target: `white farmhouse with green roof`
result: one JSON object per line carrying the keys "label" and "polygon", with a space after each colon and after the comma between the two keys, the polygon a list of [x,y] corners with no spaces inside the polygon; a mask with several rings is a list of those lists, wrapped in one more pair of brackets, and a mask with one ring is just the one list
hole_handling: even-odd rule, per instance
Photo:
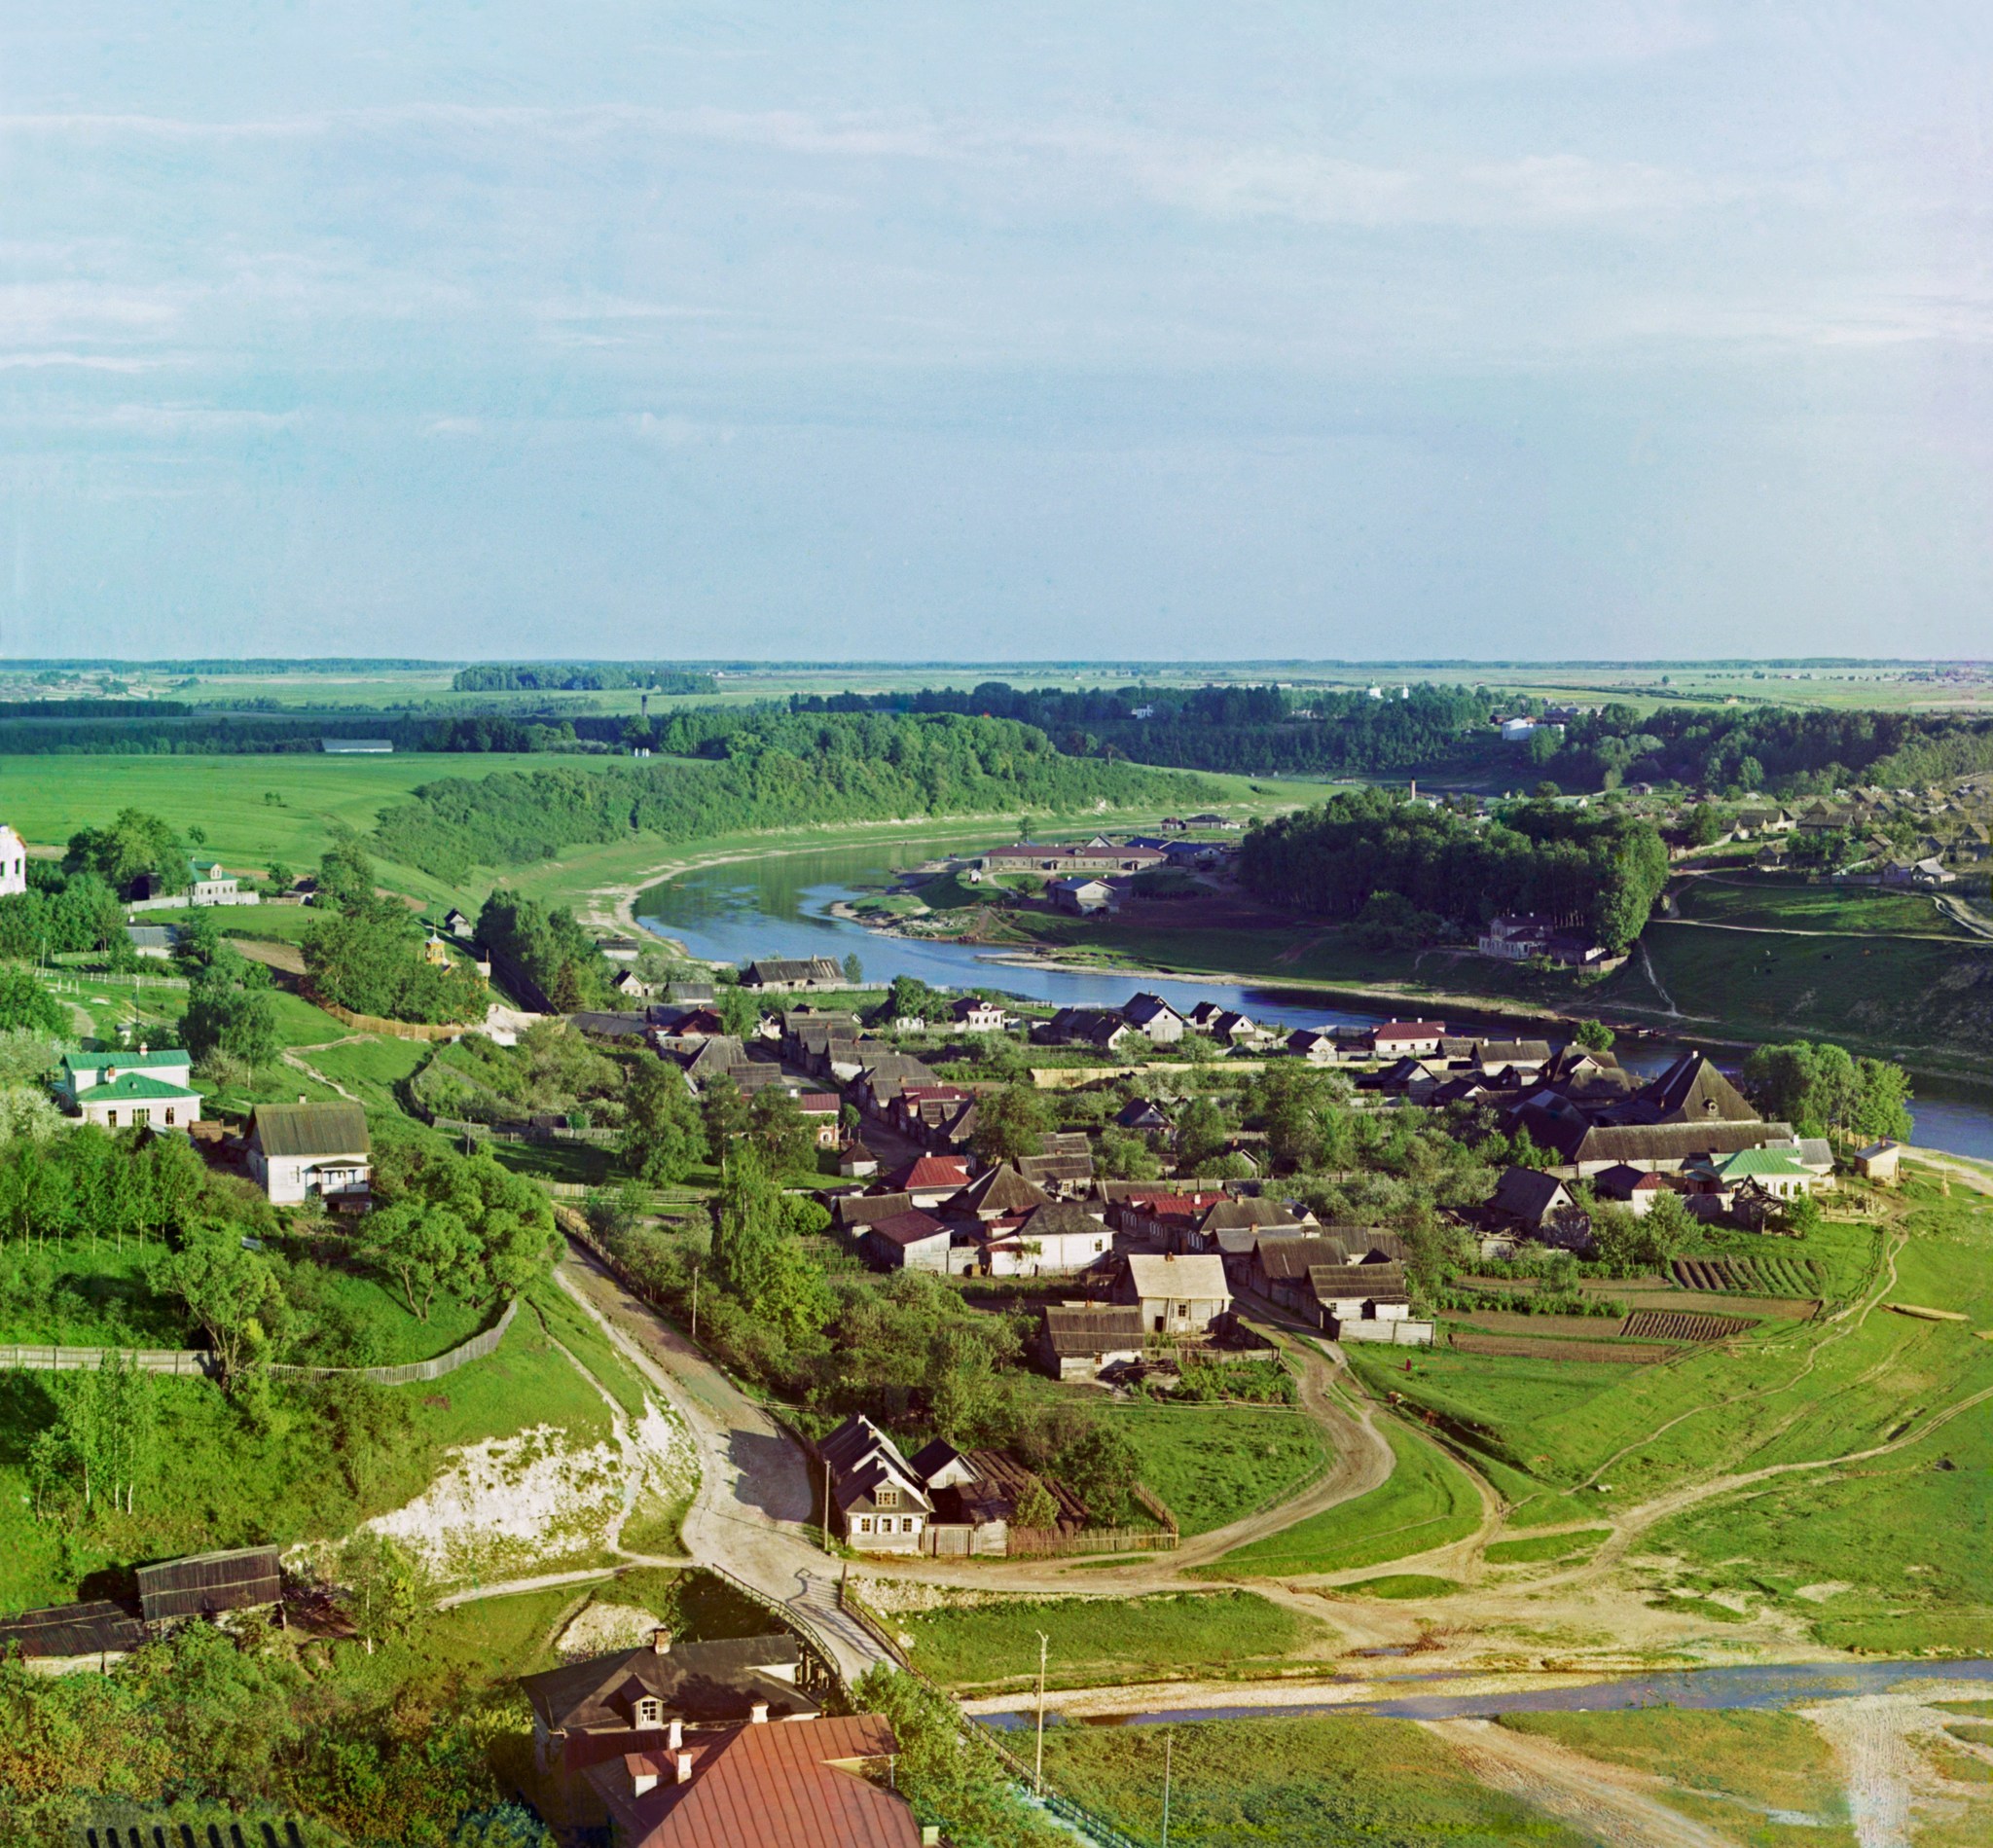
{"label": "white farmhouse with green roof", "polygon": [[1810,1193],[1821,1178],[1798,1161],[1796,1151],[1772,1147],[1757,1147],[1721,1156],[1710,1162],[1710,1170],[1725,1190],[1737,1187],[1748,1180],[1778,1199],[1787,1199]]}
{"label": "white farmhouse with green roof", "polygon": [[68,1109],[84,1121],[113,1130],[127,1128],[183,1129],[200,1120],[200,1099],[191,1086],[191,1055],[183,1049],[141,1049],[111,1053],[71,1053],[64,1056],[57,1081]]}

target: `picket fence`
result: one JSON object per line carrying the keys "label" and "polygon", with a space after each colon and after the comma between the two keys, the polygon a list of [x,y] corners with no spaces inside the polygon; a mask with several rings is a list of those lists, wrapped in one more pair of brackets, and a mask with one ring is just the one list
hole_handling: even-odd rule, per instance
{"label": "picket fence", "polygon": [[[0,1345],[0,1369],[50,1371],[93,1370],[114,1353],[140,1371],[177,1375],[207,1374],[214,1370],[213,1355],[206,1350],[132,1350],[68,1347],[41,1344]],[[307,1376],[352,1376],[387,1386],[433,1381],[497,1350],[518,1310],[517,1300],[510,1302],[496,1323],[445,1354],[419,1362],[359,1367],[331,1367],[272,1364],[271,1372]]]}

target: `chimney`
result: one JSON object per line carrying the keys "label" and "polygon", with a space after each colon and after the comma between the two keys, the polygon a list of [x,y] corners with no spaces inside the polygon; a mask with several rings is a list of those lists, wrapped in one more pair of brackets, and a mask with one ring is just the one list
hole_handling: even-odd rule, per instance
{"label": "chimney", "polygon": [[141,1059],[147,1056],[149,1048],[147,1042],[141,1040],[138,1045],[137,1052]]}
{"label": "chimney", "polygon": [[683,1724],[681,1717],[673,1716],[669,1724],[668,1749],[675,1754],[683,1746]]}
{"label": "chimney", "polygon": [[639,1765],[648,1765],[648,1760],[632,1758],[632,1794],[640,1797],[656,1787],[658,1776],[654,1770],[634,1768]]}
{"label": "chimney", "polygon": [[306,1105],[308,1101],[307,1095],[300,1093],[297,1098],[297,1103],[301,1105]]}
{"label": "chimney", "polygon": [[672,1632],[669,1627],[659,1626],[653,1629],[651,1635],[651,1648],[654,1654],[662,1656],[669,1653],[672,1639]]}
{"label": "chimney", "polygon": [[749,1722],[756,1725],[766,1724],[769,1717],[769,1704],[765,1701],[756,1701],[750,1706]]}
{"label": "chimney", "polygon": [[690,1752],[681,1750],[675,1754],[675,1780],[678,1785],[685,1785],[692,1781],[693,1771],[693,1757]]}

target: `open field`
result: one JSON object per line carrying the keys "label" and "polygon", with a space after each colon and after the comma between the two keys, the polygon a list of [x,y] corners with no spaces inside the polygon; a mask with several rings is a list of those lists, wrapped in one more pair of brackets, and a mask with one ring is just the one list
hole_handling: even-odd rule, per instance
{"label": "open field", "polygon": [[1404,1557],[1464,1538],[1474,1530],[1481,1518],[1481,1503],[1472,1481],[1438,1447],[1416,1436],[1393,1421],[1380,1424],[1397,1461],[1390,1478],[1368,1494],[1226,1554],[1212,1573],[1229,1576],[1278,1576],[1339,1571]]}
{"label": "open field", "polygon": [[899,1615],[892,1621],[914,1640],[913,1660],[923,1671],[951,1688],[988,1693],[1036,1685],[1039,1632],[1050,1637],[1047,1686],[1071,1687],[1172,1676],[1196,1663],[1199,1674],[1239,1675],[1328,1641],[1327,1629],[1250,1591],[1174,1593],[1131,1599],[1013,1600]]}
{"label": "open field", "polygon": [[[1592,1838],[1478,1781],[1439,1740],[1410,1721],[1307,1717],[1187,1723],[1171,1726],[1171,1841],[1188,1848],[1317,1848],[1323,1843],[1362,1841],[1399,1848],[1445,1842],[1488,1848],[1512,1843],[1538,1848],[1578,1848]],[[1166,1728],[1156,1725],[1099,1727],[1067,1724],[1046,1730],[1046,1771],[1059,1788],[1147,1842],[1160,1838]]]}
{"label": "open field", "polygon": [[1208,1532],[1297,1493],[1324,1468],[1327,1460],[1319,1425],[1289,1409],[1157,1404],[1114,1408],[1116,1427],[1128,1433],[1141,1460],[1141,1480],[1170,1507],[1185,1537]]}
{"label": "open field", "polygon": [[1829,932],[1853,935],[1897,933],[1972,940],[1972,934],[1938,907],[1931,895],[1864,887],[1808,884],[1748,877],[1738,880],[1717,877],[1689,879],[1679,886],[1677,902],[1683,918],[1764,930]]}
{"label": "open field", "polygon": [[1512,1540],[1490,1542],[1483,1550],[1483,1556],[1490,1565],[1525,1564],[1563,1559],[1589,1551],[1610,1536],[1612,1529],[1588,1528],[1551,1534],[1534,1535]]}

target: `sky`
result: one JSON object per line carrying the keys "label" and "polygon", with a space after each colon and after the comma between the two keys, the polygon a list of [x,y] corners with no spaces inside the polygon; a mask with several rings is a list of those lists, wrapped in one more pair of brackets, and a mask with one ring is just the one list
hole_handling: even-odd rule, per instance
{"label": "sky", "polygon": [[1993,10],[1968,0],[1336,4],[727,4],[0,2],[0,654],[921,659],[1680,658],[1758,654],[1988,655],[1993,448]]}

